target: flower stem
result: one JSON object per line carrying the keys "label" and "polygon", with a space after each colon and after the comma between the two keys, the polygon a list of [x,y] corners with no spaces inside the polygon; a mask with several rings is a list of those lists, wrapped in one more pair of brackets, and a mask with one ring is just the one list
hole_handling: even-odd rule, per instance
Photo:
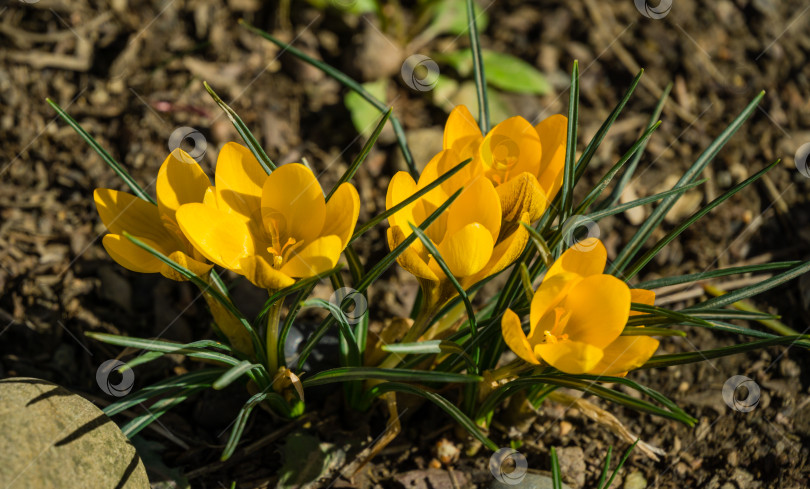
{"label": "flower stem", "polygon": [[278,349],[280,316],[283,300],[277,300],[270,308],[268,312],[268,320],[266,334],[267,355],[268,369],[271,377],[275,376],[279,368],[279,362]]}

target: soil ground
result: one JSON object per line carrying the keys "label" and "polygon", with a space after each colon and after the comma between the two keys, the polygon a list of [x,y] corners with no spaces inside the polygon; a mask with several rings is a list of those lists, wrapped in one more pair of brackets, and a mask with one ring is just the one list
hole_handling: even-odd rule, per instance
{"label": "soil ground", "polygon": [[[276,3],[254,0],[17,2],[0,3],[0,376],[32,376],[52,380],[103,404],[110,402],[94,382],[101,361],[119,356],[120,350],[86,339],[83,332],[96,331],[188,341],[210,335],[206,311],[190,285],[130,273],[111,261],[99,243],[105,231],[94,210],[92,189],[124,185],[44,101],[49,96],[63,106],[150,190],[173,130],[187,125],[200,131],[208,143],[203,165],[211,171],[220,144],[240,138],[201,86],[206,79],[255,131],[267,151],[278,163],[308,159],[328,189],[362,147],[343,102],[345,88],[238,26],[241,17],[365,82],[390,77],[388,95],[415,148],[429,148],[447,117],[427,93],[412,91],[397,74],[408,51],[410,17],[384,26],[377,18],[353,16],[295,1],[287,11]],[[508,95],[503,98],[513,113],[531,119],[567,111],[569,72],[574,58],[581,64],[580,150],[604,120],[641,66],[646,70],[641,85],[597,154],[586,179],[595,180],[633,143],[666,84],[674,82],[671,98],[626,197],[650,195],[670,185],[760,90],[767,90],[759,109],[706,170],[707,184],[684,197],[659,237],[674,223],[778,157],[784,160],[769,175],[704,218],[661,253],[640,278],[680,274],[764,260],[807,259],[810,234],[807,194],[810,180],[793,165],[795,152],[810,139],[810,6],[801,1],[745,0],[707,2],[677,0],[664,18],[643,16],[632,1],[534,2],[499,0],[483,4],[490,23],[482,33],[483,47],[515,55],[544,71],[553,89],[544,96]],[[810,486],[810,364],[805,350],[777,347],[684,367],[632,373],[632,378],[666,394],[701,421],[695,429],[627,410],[610,408],[629,430],[667,453],[656,462],[636,450],[621,473],[616,488],[639,474],[651,488],[798,488]],[[160,420],[167,431],[146,430],[141,441],[154,480],[184,473],[194,487],[273,487],[281,463],[280,448],[287,433],[302,428],[256,413],[247,430],[245,444],[261,443],[251,457],[237,455],[229,464],[217,464],[226,427],[248,394],[238,390],[228,393],[205,393]],[[563,473],[573,487],[593,487],[609,444],[623,452],[628,443],[565,404],[546,403],[526,432],[516,434],[531,469],[548,469],[548,448],[562,446]],[[371,487],[402,487],[408,475],[429,467],[440,438],[461,445],[446,417],[425,405],[406,415],[403,432],[356,484]],[[318,393],[326,407],[305,420],[304,430],[340,448],[346,440],[373,439],[385,426],[381,412],[362,415],[344,413],[338,391]],[[361,222],[383,210],[387,180],[403,166],[391,137],[385,137],[355,178],[364,203]],[[810,282],[797,280],[758,298],[758,308],[781,314],[785,323],[803,332],[810,317]],[[374,286],[370,297],[375,320],[407,313],[416,286],[402,270],[393,270]],[[720,394],[725,381],[735,375],[749,376],[761,387],[761,402],[748,414],[728,409]],[[741,338],[694,329],[685,340],[664,340],[662,352],[689,351],[733,344]],[[636,213],[599,223],[602,237],[611,252],[628,239],[645,216]],[[441,469],[485,488],[491,480],[484,451]],[[193,366],[174,358],[137,371],[136,388]],[[442,36],[418,47],[425,55],[468,45],[467,36]],[[363,261],[373,262],[387,251],[380,231],[357,249]],[[247,285],[236,283],[247,309],[263,299]],[[492,437],[507,446],[510,434],[494,429]],[[686,293],[669,305],[685,304],[699,296]],[[431,473],[433,488],[443,476]]]}

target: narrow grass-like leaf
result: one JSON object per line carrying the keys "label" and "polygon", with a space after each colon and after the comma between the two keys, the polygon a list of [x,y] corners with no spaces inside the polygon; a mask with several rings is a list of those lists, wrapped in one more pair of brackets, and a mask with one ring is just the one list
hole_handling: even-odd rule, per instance
{"label": "narrow grass-like leaf", "polygon": [[375,379],[388,381],[429,383],[433,382],[444,383],[473,383],[483,381],[483,376],[427,370],[399,369],[391,369],[372,367],[340,367],[319,372],[302,380],[304,388],[325,384],[355,380]]}
{"label": "narrow grass-like leaf", "polygon": [[153,204],[156,204],[155,200],[147,193],[144,190],[118,162],[74,119],[55,102],[51,98],[46,98],[46,102],[51,106],[64,121],[68,123],[102,159],[129,187],[136,196]]}
{"label": "narrow grass-like leaf", "polygon": [[584,172],[615,121],[618,117],[623,109],[630,99],[645,71],[641,69],[632,82],[620,101],[617,104],[598,130],[586,147],[576,165],[575,170],[575,182],[579,181],[580,177]]}
{"label": "narrow grass-like leaf", "polygon": [[676,336],[685,337],[688,335],[683,331],[666,328],[644,327],[625,327],[621,334],[623,336]]}
{"label": "narrow grass-like leaf", "polygon": [[637,199],[630,202],[590,213],[584,216],[589,220],[596,221],[600,220],[606,217],[622,213],[633,208],[648,204],[660,200],[673,196],[677,196],[703,184],[707,180],[703,179],[680,187],[670,189],[650,196]]}
{"label": "narrow grass-like leaf", "polygon": [[784,261],[761,264],[740,266],[683,275],[650,280],[639,283],[634,287],[647,289],[651,289],[686,283],[702,281],[732,275],[759,272],[773,271],[797,266],[804,262],[798,261]]}
{"label": "narrow grass-like leaf", "polygon": [[455,166],[432,182],[410,196],[400,203],[376,216],[370,220],[354,233],[349,242],[352,242],[385,219],[398,212],[429,192],[440,185],[451,177],[472,161],[472,159],[467,159]]}
{"label": "narrow grass-like leaf", "polygon": [[755,350],[771,346],[786,345],[792,345],[804,340],[810,340],[810,336],[804,335],[802,336],[785,336],[733,345],[714,349],[672,354],[658,355],[654,356],[639,368],[656,368],[693,363]]}
{"label": "narrow grass-like leaf", "polygon": [[518,267],[520,271],[520,277],[526,299],[529,303],[532,300],[534,292],[532,286],[532,280],[529,274],[528,268],[526,267],[525,263],[521,262]]}
{"label": "narrow grass-like leaf", "polygon": [[353,282],[356,283],[360,281],[362,277],[365,273],[365,270],[361,262],[359,257],[350,244],[344,249],[344,255],[347,261],[352,278]]}
{"label": "narrow grass-like leaf", "polygon": [[[785,336],[796,335],[801,334],[778,320],[778,318],[760,311],[750,303],[743,300],[730,305],[741,312],[754,316],[754,320],[767,327],[778,334]],[[704,290],[714,296],[720,296],[726,294],[727,292],[711,285],[704,285]],[[729,311],[725,311],[724,318],[730,316],[735,316]]]}
{"label": "narrow grass-like leaf", "polygon": [[412,385],[396,382],[384,382],[369,389],[366,397],[373,399],[387,392],[401,392],[416,395],[424,398],[432,402],[442,409],[471,434],[488,448],[494,451],[498,451],[498,446],[482,433],[479,427],[452,403],[440,395]]}
{"label": "narrow grass-like leaf", "polygon": [[223,101],[205,80],[203,84],[206,90],[220,108],[224,111],[235,128],[267,174],[269,174],[276,169],[276,166],[263,149],[260,144],[247,126],[233,109]]}
{"label": "narrow grass-like leaf", "polygon": [[626,280],[632,279],[644,266],[656,256],[658,252],[680,235],[684,231],[699,219],[743,189],[750,185],[763,176],[777,165],[781,160],[777,160],[772,163],[739,184],[731,188],[723,194],[687,218],[663,237],[635,262],[629,268],[624,274]]}
{"label": "narrow grass-like leaf", "polygon": [[565,222],[571,214],[573,207],[573,193],[575,173],[576,151],[578,120],[579,88],[579,71],[578,60],[575,60],[573,65],[569,98],[568,125],[567,131],[566,152],[564,167],[563,181],[561,193],[561,218],[560,222]]}
{"label": "narrow grass-like leaf", "polygon": [[[411,234],[399,245],[375,265],[363,278],[356,286],[356,290],[360,293],[365,292],[370,285],[386,270],[393,264],[397,257],[407,249],[417,238],[416,234]],[[318,328],[308,339],[299,357],[298,369],[302,369],[305,361],[312,350],[320,339],[334,322],[335,318],[330,315],[320,324]],[[420,229],[425,230],[448,208],[463,191],[462,187],[452,195],[438,208],[420,224]]]}
{"label": "narrow grass-like leaf", "polygon": [[203,389],[198,387],[187,389],[168,397],[162,399],[156,402],[147,409],[147,413],[136,417],[121,427],[121,431],[127,438],[131,438],[171,409]]}
{"label": "narrow grass-like leaf", "polygon": [[257,369],[263,369],[262,365],[252,363],[245,359],[244,361],[240,362],[229,369],[224,373],[214,382],[212,386],[214,390],[222,390],[252,370]]}
{"label": "narrow grass-like leaf", "polygon": [[[311,57],[294,47],[279,40],[270,34],[240,19],[238,24],[282,48],[282,52],[288,52],[309,64],[321,70],[326,74],[357,93],[383,113],[389,109],[384,103],[372,95],[357,82],[335,68]],[[398,118],[392,115],[391,120],[392,126],[403,156],[411,174],[414,178],[418,178],[418,172],[415,166],[414,161],[406,140],[404,130]]]}
{"label": "narrow grass-like leaf", "polygon": [[684,312],[713,308],[724,307],[771,289],[800,276],[810,271],[810,260],[787,271],[753,285],[745,287],[721,296],[710,299],[698,304],[685,308]]}
{"label": "narrow grass-like leaf", "polygon": [[553,256],[547,244],[540,233],[530,225],[523,222],[519,222],[528,232],[532,241],[536,247],[541,260],[546,267],[550,267],[553,262]]}
{"label": "narrow grass-like leaf", "polygon": [[428,355],[443,354],[453,354],[461,356],[466,362],[469,372],[476,372],[475,362],[472,359],[461,346],[454,342],[445,340],[429,340],[409,343],[390,344],[381,346],[383,351],[405,355],[412,354],[423,354]]}
{"label": "narrow grass-like leaf", "polygon": [[[353,366],[359,366],[362,362],[360,351],[353,331],[347,317],[342,308],[344,305],[339,306],[329,301],[315,298],[312,298],[303,303],[303,308],[314,307],[319,307],[328,310],[337,321],[343,341],[345,341],[348,348],[348,365]],[[352,302],[348,295],[343,301],[346,305]]]}
{"label": "narrow grass-like leaf", "polygon": [[126,337],[104,333],[90,332],[83,333],[88,337],[109,344],[119,346],[142,349],[155,352],[184,354],[190,357],[199,358],[219,362],[228,365],[235,365],[239,363],[238,359],[226,354],[208,350],[201,348],[189,347],[184,345],[156,339],[152,340],[148,339],[134,338]]}
{"label": "narrow grass-like leaf", "polygon": [[254,395],[246,402],[240,410],[235,421],[225,448],[220,458],[221,461],[226,461],[231,457],[239,442],[246,426],[248,420],[253,409],[262,402],[269,401],[277,411],[289,416],[290,412],[288,405],[282,396],[275,392],[261,392]]}
{"label": "narrow grass-like leaf", "polygon": [[479,109],[479,124],[482,134],[486,135],[489,131],[490,123],[489,105],[487,93],[487,89],[485,72],[480,43],[480,38],[475,16],[476,16],[473,0],[466,0],[467,20],[473,66],[473,70],[477,96]]}
{"label": "narrow grass-like leaf", "polygon": [[364,145],[361,151],[354,160],[351,165],[341,177],[335,185],[330,191],[326,197],[327,203],[331,197],[340,185],[350,181],[354,176],[359,167],[363,163],[378,139],[386,123],[392,114],[394,108],[389,108],[385,113],[371,135]]}
{"label": "narrow grass-like leaf", "polygon": [[[679,194],[666,198],[656,207],[648,218],[644,221],[631,239],[619,253],[614,261],[610,264],[609,273],[616,275],[621,273],[638,252],[652,233],[660,224],[679,198]],[[754,111],[763,97],[765,92],[760,92],[741,113],[704,151],[678,181],[673,188],[679,188],[695,180]]]}
{"label": "narrow grass-like leaf", "polygon": [[[644,141],[643,145],[635,154],[632,159],[627,165],[625,170],[610,194],[606,199],[596,206],[597,210],[601,210],[614,205],[618,202],[624,189],[632,178],[649,141],[649,139]],[[647,124],[645,131],[651,127],[659,121],[665,104],[673,85],[670,82],[665,88]]]}
{"label": "narrow grass-like leaf", "polygon": [[620,469],[621,469],[633,450],[639,442],[640,439],[636,439],[636,440],[625,452],[619,462],[617,466],[614,470],[610,478],[606,483],[605,488],[610,488],[612,484]]}
{"label": "narrow grass-like leaf", "polygon": [[562,482],[561,478],[559,460],[556,451],[555,447],[551,447],[550,451],[551,459],[551,473],[552,485],[553,489],[562,489]]}
{"label": "narrow grass-like leaf", "polygon": [[647,314],[651,314],[672,319],[685,324],[700,325],[708,327],[711,327],[711,323],[705,320],[692,316],[681,311],[675,311],[661,307],[638,303],[631,303],[631,310]]}
{"label": "narrow grass-like leaf", "polygon": [[605,489],[605,483],[606,481],[612,454],[612,446],[609,446],[607,452],[603,467],[600,478],[598,482],[597,489]]}
{"label": "narrow grass-like leaf", "polygon": [[199,353],[207,348],[216,348],[225,350],[228,354],[233,352],[226,344],[211,340],[202,340],[186,344],[178,345],[177,349],[169,351],[148,351],[140,355],[125,363],[125,368],[133,368],[155,360],[169,354],[179,354],[186,355],[195,353]]}
{"label": "narrow grass-like leaf", "polygon": [[279,334],[279,338],[277,346],[278,348],[277,356],[280,366],[287,366],[285,351],[285,347],[287,343],[287,338],[292,325],[301,309],[305,300],[315,287],[316,283],[312,282],[306,287],[300,290],[289,309]]}
{"label": "narrow grass-like leaf", "polygon": [[158,395],[177,389],[204,388],[210,387],[214,380],[227,370],[223,368],[207,368],[171,377],[155,383],[126,396],[104,408],[103,411],[107,416],[113,416]]}
{"label": "narrow grass-like leaf", "polygon": [[265,302],[262,308],[253,323],[254,325],[258,325],[264,322],[266,315],[275,303],[294,293],[305,289],[311,286],[313,287],[322,279],[330,276],[340,271],[343,265],[339,264],[336,267],[311,277],[301,280],[290,286],[273,293]]}

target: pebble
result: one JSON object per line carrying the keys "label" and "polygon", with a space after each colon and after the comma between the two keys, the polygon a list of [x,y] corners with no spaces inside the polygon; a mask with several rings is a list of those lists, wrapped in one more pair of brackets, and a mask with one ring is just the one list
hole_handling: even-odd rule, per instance
{"label": "pebble", "polygon": [[634,471],[626,477],[624,482],[623,489],[645,489],[647,486],[647,482],[643,475],[640,471]]}

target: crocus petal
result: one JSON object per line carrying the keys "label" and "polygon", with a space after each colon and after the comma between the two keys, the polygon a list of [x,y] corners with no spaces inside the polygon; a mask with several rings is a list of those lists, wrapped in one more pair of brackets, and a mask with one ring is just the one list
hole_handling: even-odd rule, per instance
{"label": "crocus petal", "polygon": [[641,367],[654,354],[659,345],[659,341],[653,338],[646,336],[621,336],[604,349],[604,355],[602,359],[589,373],[597,375],[612,375],[623,374],[629,371]]}
{"label": "crocus petal", "polygon": [[536,173],[541,161],[541,157],[543,150],[538,134],[527,120],[518,116],[507,119],[496,126],[486,135],[480,146],[479,154],[488,176],[500,184],[523,172]]}
{"label": "crocus petal", "polygon": [[241,258],[238,264],[238,268],[239,272],[255,285],[270,290],[279,290],[294,284],[295,280],[282,272],[274,268],[262,257],[253,255]]}
{"label": "crocus petal", "polygon": [[[403,268],[418,278],[425,279],[434,282],[438,282],[438,277],[430,268],[427,262],[422,258],[417,250],[417,243],[415,243],[404,250],[397,258],[397,263]],[[394,250],[406,237],[401,228],[388,228],[387,235],[390,250]]]}
{"label": "crocus petal", "polygon": [[559,273],[571,273],[585,277],[597,274],[601,274],[604,270],[607,258],[607,252],[602,242],[595,238],[586,238],[581,241],[575,246],[569,248],[555,261],[544,277],[549,278]]}
{"label": "crocus petal", "polygon": [[239,261],[244,257],[253,255],[255,251],[254,238],[250,233],[244,220],[236,215],[198,203],[182,205],[176,214],[179,227],[190,242],[199,252],[209,260],[226,268],[239,272]]}
{"label": "crocus petal", "polygon": [[127,193],[109,189],[98,188],[94,192],[94,198],[97,210],[102,221],[110,232],[114,234],[121,234],[125,231],[137,238],[147,241],[162,252],[168,253],[178,248],[180,244],[174,236],[164,228],[157,206],[151,203]]}
{"label": "crocus petal", "polygon": [[578,276],[567,274],[561,274],[553,277],[544,279],[534,294],[530,308],[530,327],[529,340],[532,344],[542,342],[544,329],[551,329],[547,328],[539,327],[541,319],[545,318],[550,312],[557,307],[571,288],[580,280]]}
{"label": "crocus petal", "polygon": [[[441,184],[442,193],[433,191],[428,194],[428,198],[436,203],[441,203],[449,196],[463,186],[468,186],[470,182],[479,176],[484,175],[479,160],[475,159],[469,162],[462,168]],[[469,157],[463,158],[455,149],[447,149],[437,154],[430,162],[435,162],[436,173],[435,178],[420,178],[419,183],[419,188],[422,188],[440,176],[450,171]],[[434,168],[430,164],[426,169],[430,171]],[[424,171],[422,175],[427,175]]]}
{"label": "crocus petal", "polygon": [[479,127],[474,118],[466,106],[462,105],[458,105],[453,109],[449,115],[445,125],[444,136],[444,149],[453,149],[461,157],[461,161],[474,156],[476,150],[480,144],[482,137]]}
{"label": "crocus petal", "polygon": [[[416,183],[410,175],[404,171],[397,172],[389,183],[386,196],[386,210],[390,209],[402,202],[415,193],[417,189]],[[400,227],[407,237],[410,232],[409,222],[416,224],[414,217],[414,209],[416,202],[406,206],[388,218],[389,225],[392,227]]]}
{"label": "crocus petal", "polygon": [[[653,306],[655,301],[655,292],[649,290],[643,289],[631,289],[631,302],[639,304],[643,304]],[[636,311],[630,311],[630,316],[638,315],[643,313]]]}
{"label": "crocus petal", "polygon": [[324,226],[321,235],[337,235],[341,241],[341,250],[346,247],[354,231],[359,214],[360,206],[360,201],[358,193],[354,186],[347,182],[339,186],[330,199],[326,204],[326,210]]}
{"label": "crocus petal", "polygon": [[291,277],[302,278],[310,277],[326,271],[332,268],[336,265],[343,248],[340,238],[334,234],[328,236],[324,236],[307,243],[299,249],[295,249],[288,254],[291,256],[285,256],[284,263],[281,268],[281,272]]}
{"label": "crocus petal", "polygon": [[529,240],[529,235],[527,230],[522,226],[517,226],[513,231],[496,244],[489,262],[482,270],[466,283],[462,285],[467,287],[487,277],[498,273],[509,266],[520,256]]}
{"label": "crocus petal", "polygon": [[464,277],[474,274],[482,269],[488,262],[493,252],[494,242],[492,235],[488,229],[479,223],[473,223],[465,226],[441,242],[438,246],[438,250],[454,277]]}
{"label": "crocus petal", "polygon": [[268,221],[273,221],[280,234],[281,245],[283,246],[288,238],[293,238],[297,241],[308,241],[318,237],[324,225],[326,213],[326,205],[322,188],[311,170],[299,163],[290,163],[277,168],[267,179],[263,187],[261,200],[262,218],[267,227],[274,223]]}
{"label": "crocus petal", "polygon": [[258,161],[248,148],[233,142],[224,145],[218,156],[215,173],[216,200],[220,210],[229,213],[235,213],[247,219],[258,218],[261,202],[262,188],[268,176]]}
{"label": "crocus petal", "polygon": [[[132,242],[124,236],[113,234],[108,234],[103,237],[102,242],[103,246],[112,259],[120,265],[129,270],[140,273],[155,273],[160,272],[163,263],[153,255]],[[143,241],[164,254],[166,250],[162,250],[160,246],[148,239],[140,238]]]}
{"label": "crocus petal", "polygon": [[544,191],[549,201],[553,199],[562,186],[564,162],[565,158],[568,121],[566,116],[557,114],[549,117],[539,123],[535,128],[542,144],[542,157],[537,175],[540,186]]}
{"label": "crocus petal", "polygon": [[512,222],[525,213],[529,215],[527,222],[532,222],[540,218],[547,207],[549,203],[535,176],[528,172],[524,172],[497,187],[497,192],[500,199],[502,211],[502,217],[504,221]]}
{"label": "crocus petal", "polygon": [[502,329],[502,334],[506,344],[520,358],[527,362],[535,364],[539,363],[522,329],[519,317],[511,309],[507,309],[504,313],[501,323]]}
{"label": "crocus petal", "polygon": [[182,204],[202,202],[210,183],[209,179],[195,160],[183,150],[178,148],[171,153],[160,167],[156,183],[157,204],[161,214],[173,220],[177,210]]}
{"label": "crocus petal", "polygon": [[558,343],[539,344],[534,346],[534,353],[553,367],[563,372],[571,374],[583,374],[589,372],[599,363],[603,356],[603,350],[587,343],[572,341],[563,341]]}
{"label": "crocus petal", "polygon": [[571,313],[570,317],[564,331],[572,341],[584,342],[600,348],[604,348],[620,336],[629,318],[630,296],[629,287],[622,281],[611,275],[600,274],[586,277],[570,289],[563,303],[565,310]]}
{"label": "crocus petal", "polygon": [[481,176],[466,184],[461,194],[451,205],[446,213],[447,217],[446,234],[452,235],[469,224],[474,223],[479,223],[490,232],[493,244],[498,239],[501,225],[501,215],[500,200],[492,182]]}
{"label": "crocus petal", "polygon": [[[167,257],[182,267],[186,268],[197,276],[204,276],[210,271],[213,265],[195,259],[180,251],[176,251],[168,255]],[[177,281],[186,281],[188,279],[170,266],[161,262],[161,266],[160,273],[165,277]]]}
{"label": "crocus petal", "polygon": [[203,198],[203,203],[208,206],[216,208],[218,207],[217,198],[216,188],[213,186],[209,186],[206,191]]}

